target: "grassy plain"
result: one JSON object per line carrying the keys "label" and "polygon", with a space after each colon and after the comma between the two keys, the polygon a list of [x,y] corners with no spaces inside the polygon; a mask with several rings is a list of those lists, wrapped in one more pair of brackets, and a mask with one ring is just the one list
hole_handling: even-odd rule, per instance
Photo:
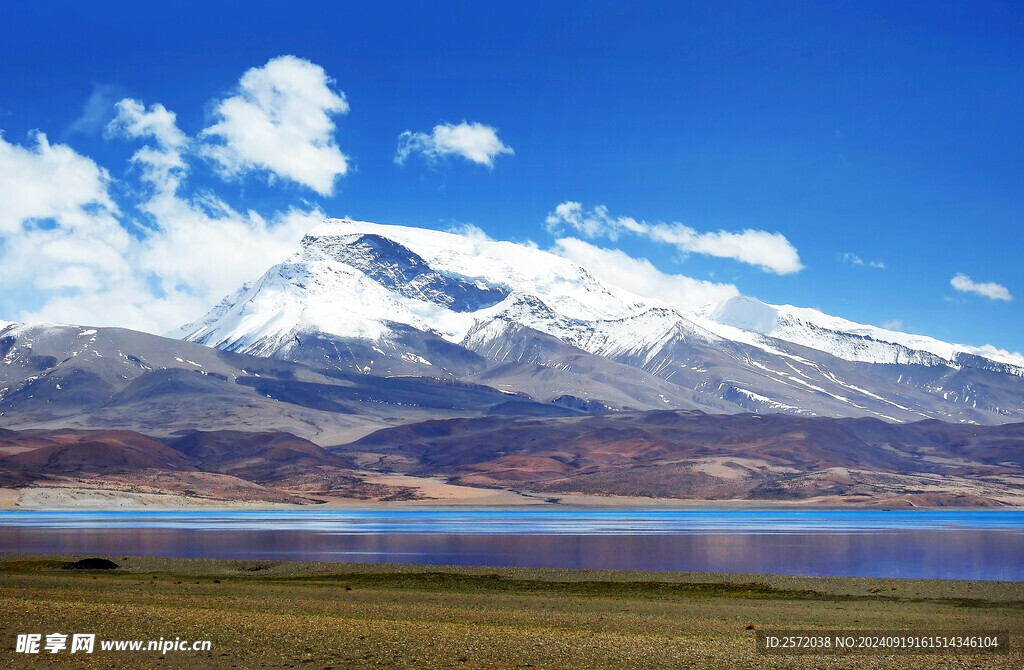
{"label": "grassy plain", "polygon": [[[352,668],[909,668],[1024,668],[1024,583],[769,576],[695,573],[659,573],[150,558],[110,556],[121,568],[108,571],[65,570],[63,566],[79,557],[0,554],[0,668],[298,668],[317,670]],[[767,656],[755,650],[755,635],[758,628],[936,631],[1009,630],[1013,647],[1009,654]],[[121,652],[67,653],[27,655],[13,652],[18,633],[95,633],[98,640],[158,639],[211,640],[211,652]]]}

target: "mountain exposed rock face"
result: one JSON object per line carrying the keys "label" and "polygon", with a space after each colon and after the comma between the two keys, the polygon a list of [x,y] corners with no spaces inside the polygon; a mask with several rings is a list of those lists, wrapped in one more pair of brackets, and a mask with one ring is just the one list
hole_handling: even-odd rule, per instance
{"label": "mountain exposed rock face", "polygon": [[992,424],[1024,420],[1024,358],[1005,352],[969,347],[854,323],[809,309],[770,305],[742,296],[691,314],[607,284],[571,261],[531,247],[473,236],[333,219],[306,237],[295,256],[267,271],[260,279],[227,297],[204,318],[182,327],[174,336],[226,350],[303,363],[315,367],[386,376],[413,375],[479,380],[547,402],[568,395],[612,410],[695,409],[716,412],[788,413],[806,416],[872,416],[891,421],[913,421],[925,418]]}
{"label": "mountain exposed rock face", "polygon": [[977,426],[933,421],[897,424],[869,418],[812,418],[781,415],[711,415],[696,411],[660,411],[571,417],[512,420],[498,417],[431,421],[383,430],[332,451],[378,468],[387,468],[415,475],[447,476],[457,483],[551,492],[709,499],[798,500],[817,499],[824,502],[929,505],[1020,505],[1024,498],[1020,475],[1024,470],[1024,424]]}
{"label": "mountain exposed rock face", "polygon": [[58,498],[61,492],[175,496],[180,502],[249,501],[308,504],[339,498],[409,499],[427,495],[440,477],[454,485],[527,491],[555,501],[565,494],[616,495],[686,499],[786,501],[852,505],[995,506],[1024,504],[1024,424],[976,426],[935,421],[895,424],[869,418],[843,419],[665,410],[533,417],[527,412],[471,418],[430,420],[382,429],[351,443],[325,448],[284,431],[184,430],[158,439],[127,430],[0,430],[0,486]]}
{"label": "mountain exposed rock face", "polygon": [[495,305],[508,297],[509,290],[499,286],[491,286],[433,270],[425,261],[414,252],[393,241],[379,235],[367,234],[337,245],[307,237],[303,243],[317,251],[327,252],[330,258],[350,265],[387,288],[405,297],[433,303],[457,312],[472,312]]}
{"label": "mountain exposed rock face", "polygon": [[131,431],[65,431],[19,434],[13,432],[0,437],[0,445],[5,453],[0,453],[0,475],[7,485],[19,485],[43,475],[58,476],[90,474],[101,475],[116,471],[139,470],[194,470],[189,458],[156,440]]}
{"label": "mountain exposed rock face", "polygon": [[313,443],[285,432],[212,431],[185,430],[160,440],[127,430],[62,430],[4,431],[0,436],[0,487],[40,487],[44,490],[117,491],[135,494],[161,494],[202,501],[253,501],[304,504],[322,502],[322,496],[377,498],[403,492],[364,482],[347,458],[327,452]]}
{"label": "mountain exposed rock face", "polygon": [[[28,325],[9,324],[0,331],[0,426],[7,428],[124,428],[161,436],[185,429],[282,431],[331,442],[366,433],[396,421],[415,421],[438,417],[473,416],[507,412],[510,401],[532,415],[564,415],[578,412],[563,404],[539,403],[526,396],[502,391],[482,383],[429,377],[380,377],[335,369],[321,370],[282,360],[255,357],[123,329],[40,324]],[[459,349],[476,361],[480,356]]]}

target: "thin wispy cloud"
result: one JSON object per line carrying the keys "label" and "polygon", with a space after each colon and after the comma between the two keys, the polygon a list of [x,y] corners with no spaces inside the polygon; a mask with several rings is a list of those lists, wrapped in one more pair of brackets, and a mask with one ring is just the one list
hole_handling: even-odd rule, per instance
{"label": "thin wispy cloud", "polygon": [[555,235],[567,228],[573,230],[588,238],[604,238],[614,241],[624,235],[636,235],[653,241],[671,245],[683,253],[697,253],[715,257],[731,259],[757,267],[765,271],[782,275],[796,273],[803,268],[797,250],[781,233],[749,229],[738,232],[719,231],[703,233],[681,223],[649,223],[625,216],[613,217],[603,205],[588,211],[579,202],[567,201],[560,204],[546,218],[547,229]]}
{"label": "thin wispy cloud", "polygon": [[886,264],[881,261],[866,261],[857,255],[849,252],[844,252],[839,255],[839,259],[843,262],[858,266],[874,269],[886,269]]}
{"label": "thin wispy cloud", "polygon": [[[645,258],[635,258],[621,250],[613,248],[602,248],[580,239],[567,237],[557,239],[548,251],[576,263],[605,283],[648,298],[654,298],[682,311],[688,312],[738,296],[740,291],[734,285],[695,279],[685,275],[664,273]],[[491,239],[482,229],[472,223],[457,223],[448,227],[448,232],[479,240]],[[537,244],[528,240],[517,243],[537,249]]]}
{"label": "thin wispy cloud", "polygon": [[972,293],[986,298],[990,300],[1012,301],[1013,297],[1008,288],[995,282],[976,282],[967,275],[963,273],[957,273],[950,281],[951,286],[957,291],[967,293]]}
{"label": "thin wispy cloud", "polygon": [[502,154],[513,155],[514,151],[499,139],[495,128],[479,123],[471,123],[464,121],[459,124],[442,124],[435,126],[430,133],[406,131],[399,136],[395,162],[401,165],[413,154],[420,154],[430,161],[436,161],[442,158],[456,156],[493,169],[495,159]]}
{"label": "thin wispy cloud", "polygon": [[304,185],[325,196],[333,194],[335,178],[348,172],[348,159],[335,143],[333,116],[346,113],[350,108],[343,94],[331,89],[332,81],[320,66],[294,56],[272,58],[265,66],[250,69],[242,76],[235,94],[218,102],[214,110],[218,122],[201,132],[204,143],[202,153],[215,161],[224,176],[231,177],[262,169],[271,177],[280,177]]}
{"label": "thin wispy cloud", "polygon": [[635,258],[618,249],[605,249],[576,238],[562,238],[556,240],[550,251],[566,258],[588,269],[590,273],[605,282],[642,296],[656,298],[671,306],[684,311],[690,311],[737,296],[740,292],[734,285],[695,279],[687,276],[662,272],[645,258]]}
{"label": "thin wispy cloud", "polygon": [[84,105],[81,115],[72,122],[66,129],[66,134],[82,134],[91,135],[100,133],[115,114],[114,107],[117,101],[123,97],[123,91],[121,87],[115,85],[105,84],[101,85],[97,84]]}

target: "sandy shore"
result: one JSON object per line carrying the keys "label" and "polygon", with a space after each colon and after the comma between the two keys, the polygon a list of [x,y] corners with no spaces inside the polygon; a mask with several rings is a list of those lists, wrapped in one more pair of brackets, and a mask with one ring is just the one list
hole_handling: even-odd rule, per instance
{"label": "sandy shore", "polygon": [[760,500],[688,500],[641,497],[568,494],[492,489],[448,484],[442,480],[401,475],[374,475],[366,476],[366,483],[416,488],[421,497],[415,499],[383,501],[319,496],[320,504],[303,505],[252,500],[225,500],[194,495],[151,493],[68,485],[54,486],[34,486],[15,489],[0,487],[0,509],[67,510],[126,510],[245,509],[407,509],[449,507],[535,507],[597,509],[787,509],[805,507],[820,509],[883,508],[888,506],[846,502],[828,496],[794,501]]}
{"label": "sandy shore", "polygon": [[[331,668],[715,668],[1018,668],[1024,666],[1024,583],[799,577],[697,573],[661,573],[144,558],[109,556],[121,567],[110,571],[62,570],[74,556],[0,554],[0,631],[7,640],[0,649],[2,667],[85,667],[79,658],[66,654],[15,655],[12,650],[16,633],[95,633],[98,639],[164,639],[211,640],[210,652],[97,652],[88,659],[88,668]],[[861,631],[1010,631],[1010,654],[866,655],[767,656],[755,650],[755,632],[768,628]]]}
{"label": "sandy shore", "polygon": [[9,508],[58,511],[67,510],[125,510],[232,509],[276,509],[299,508],[303,506],[261,501],[227,501],[200,497],[169,494],[147,493],[92,488],[62,487],[28,487],[20,489],[7,489],[10,493],[0,496],[0,509]]}

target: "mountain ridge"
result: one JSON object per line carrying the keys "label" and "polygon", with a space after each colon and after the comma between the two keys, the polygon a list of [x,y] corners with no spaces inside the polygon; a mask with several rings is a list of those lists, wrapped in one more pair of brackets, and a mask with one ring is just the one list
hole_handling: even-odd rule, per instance
{"label": "mountain ridge", "polygon": [[[810,309],[771,305],[743,296],[690,314],[599,280],[582,266],[538,248],[469,235],[345,220],[327,220],[303,239],[299,251],[199,319],[175,331],[177,337],[230,350],[387,376],[413,374],[458,378],[481,373],[496,362],[491,352],[510,348],[501,340],[513,325],[551,336],[579,351],[632,367],[704,396],[706,406],[725,403],[737,411],[786,412],[826,416],[875,416],[896,422],[926,418],[995,424],[1024,417],[1024,358],[1004,352],[950,343],[859,324]],[[583,388],[575,395],[598,402],[607,401]]]}

